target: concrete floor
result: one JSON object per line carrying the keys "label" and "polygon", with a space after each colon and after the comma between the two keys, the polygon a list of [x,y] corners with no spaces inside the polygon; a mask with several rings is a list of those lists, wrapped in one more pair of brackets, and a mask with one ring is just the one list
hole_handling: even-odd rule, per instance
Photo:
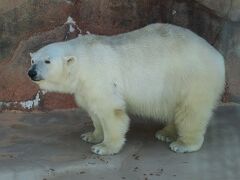
{"label": "concrete floor", "polygon": [[120,180],[124,179],[135,180],[216,180],[240,180],[240,105],[225,105],[219,107],[209,126],[206,136],[205,142],[201,150],[195,153],[179,154],[170,151],[167,144],[154,139],[154,133],[162,125],[154,123],[148,123],[141,121],[133,120],[130,131],[127,136],[128,141],[120,154],[113,156],[100,156],[92,154],[90,150],[91,145],[80,140],[80,134],[91,130],[92,126],[86,113],[79,111],[64,111],[45,113],[20,113],[8,112],[0,114],[0,180],[75,180],[86,179],[93,180],[97,179],[114,180]]}

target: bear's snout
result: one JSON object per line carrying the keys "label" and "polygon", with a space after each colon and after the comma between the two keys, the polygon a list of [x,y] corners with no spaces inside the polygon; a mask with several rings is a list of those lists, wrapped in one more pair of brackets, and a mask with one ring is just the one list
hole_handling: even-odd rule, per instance
{"label": "bear's snout", "polygon": [[32,81],[38,81],[43,80],[42,76],[39,74],[37,70],[36,65],[34,65],[29,69],[28,74],[29,78],[30,77]]}
{"label": "bear's snout", "polygon": [[37,74],[36,70],[32,69],[28,71],[28,76],[33,80],[36,78]]}

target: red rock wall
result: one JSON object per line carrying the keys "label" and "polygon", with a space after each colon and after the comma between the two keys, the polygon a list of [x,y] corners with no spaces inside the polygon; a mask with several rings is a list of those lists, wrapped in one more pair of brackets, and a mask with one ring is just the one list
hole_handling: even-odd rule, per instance
{"label": "red rock wall", "polygon": [[45,110],[71,108],[76,107],[72,96],[52,93],[44,93],[39,91],[37,86],[32,83],[27,76],[26,72],[30,64],[29,52],[34,51],[43,46],[50,43],[76,37],[78,31],[71,33],[69,31],[69,25],[65,24],[68,16],[72,16],[83,33],[87,31],[92,33],[110,35],[125,32],[142,27],[148,24],[156,22],[165,22],[175,24],[189,28],[204,38],[218,49],[224,56],[226,60],[227,80],[226,92],[224,96],[224,101],[231,101],[240,102],[240,0],[194,0],[121,0],[117,1],[109,0],[46,0],[1,0],[0,3],[0,104],[0,110],[9,109],[31,110],[35,109],[40,110]]}

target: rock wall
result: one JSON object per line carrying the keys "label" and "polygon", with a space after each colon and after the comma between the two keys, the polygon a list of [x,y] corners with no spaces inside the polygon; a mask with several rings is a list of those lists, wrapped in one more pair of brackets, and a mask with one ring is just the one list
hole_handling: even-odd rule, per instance
{"label": "rock wall", "polygon": [[[125,32],[142,27],[150,23],[159,22],[171,23],[189,28],[204,38],[221,52],[225,58],[227,74],[227,85],[223,100],[228,101],[240,102],[240,0],[137,0],[121,0],[117,1],[109,0],[103,0],[99,1],[95,0],[1,0],[0,3],[0,104],[0,110],[10,109],[31,110],[46,110],[68,108],[72,108],[76,107],[72,96],[53,93],[47,93],[39,91],[37,86],[30,81],[26,73],[30,63],[29,53],[47,44],[58,41],[62,41],[76,37],[78,33],[86,33],[87,31],[91,33],[109,35]],[[77,24],[64,24],[70,15]]]}

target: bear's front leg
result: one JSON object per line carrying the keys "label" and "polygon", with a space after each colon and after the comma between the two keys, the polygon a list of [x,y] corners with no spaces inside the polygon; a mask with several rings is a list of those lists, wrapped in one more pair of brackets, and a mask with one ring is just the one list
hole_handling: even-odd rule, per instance
{"label": "bear's front leg", "polygon": [[88,114],[90,115],[92,122],[93,120],[94,130],[93,132],[88,132],[81,135],[81,138],[85,141],[91,143],[98,143],[102,142],[104,137],[103,138],[104,134],[103,136],[103,131],[101,123],[99,119],[96,115],[97,114],[91,113]]}
{"label": "bear's front leg", "polygon": [[112,108],[105,110],[101,110],[99,113],[99,117],[103,130],[104,135],[104,139],[102,143],[92,146],[91,150],[95,153],[101,155],[110,155],[115,154],[119,152],[123,146],[125,142],[125,135],[128,129],[129,125],[129,118],[124,109],[122,108]]}

